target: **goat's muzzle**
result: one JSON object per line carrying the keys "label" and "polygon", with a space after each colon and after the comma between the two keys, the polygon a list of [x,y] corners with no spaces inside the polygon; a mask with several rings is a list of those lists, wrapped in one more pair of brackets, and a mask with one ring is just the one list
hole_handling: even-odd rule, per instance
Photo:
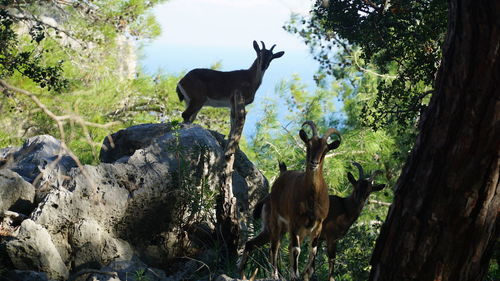
{"label": "goat's muzzle", "polygon": [[320,162],[316,161],[310,161],[309,166],[310,164],[310,168],[313,170],[316,170],[319,166]]}

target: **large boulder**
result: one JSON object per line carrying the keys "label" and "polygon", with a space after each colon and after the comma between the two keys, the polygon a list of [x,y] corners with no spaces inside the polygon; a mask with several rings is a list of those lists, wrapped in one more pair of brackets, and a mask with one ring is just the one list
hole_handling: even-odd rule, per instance
{"label": "large boulder", "polygon": [[10,210],[23,213],[25,214],[31,212],[33,209],[33,204],[35,196],[35,187],[26,181],[20,176],[16,173],[10,170],[4,169],[0,169],[0,213]]}
{"label": "large boulder", "polygon": [[67,153],[62,147],[60,141],[49,135],[42,135],[30,138],[25,141],[22,147],[18,148],[10,147],[0,151],[0,168],[5,169],[9,169],[19,174],[28,182],[33,183],[44,169],[49,168],[58,170],[62,173],[66,173],[71,168],[76,167],[76,163]]}
{"label": "large boulder", "polygon": [[8,242],[6,248],[12,263],[18,269],[44,271],[51,279],[62,280],[66,280],[69,276],[67,268],[61,258],[53,243],[50,235],[46,229],[29,219],[22,222],[17,238]]}
{"label": "large boulder", "polygon": [[[206,130],[197,125],[189,124],[178,124],[174,126],[170,123],[162,123],[160,124],[143,124],[130,127],[113,134],[105,138],[100,155],[101,162],[106,163],[130,163],[137,160],[144,161],[141,157],[147,158],[146,154],[160,156],[159,161],[168,163],[171,172],[176,173],[178,168],[189,170],[193,173],[191,176],[198,179],[203,179],[202,175],[219,175],[217,164],[224,152],[224,148],[227,142],[222,134],[211,130]],[[233,179],[233,191],[243,212],[247,215],[247,211],[252,208],[268,191],[268,181],[239,148],[235,156]],[[159,146],[170,151],[170,153],[161,153],[157,148]],[[207,171],[208,166],[216,169],[214,171]],[[191,163],[186,162],[187,158],[191,160]]]}
{"label": "large boulder", "polygon": [[[25,150],[32,146],[26,145],[12,153],[9,162],[2,166],[23,173],[23,178],[32,179],[35,174],[32,169],[23,167],[22,162],[31,167],[36,163],[41,180],[35,184],[37,196],[36,207],[29,215],[29,222],[8,240],[9,255],[17,269],[44,271],[51,278],[65,276],[61,263],[72,273],[88,268],[98,269],[113,262],[126,262],[136,257],[150,266],[163,267],[177,257],[195,255],[214,242],[215,198],[219,190],[220,165],[225,143],[223,136],[195,125],[145,124],[128,128],[106,137],[101,154],[102,163],[96,166],[86,165],[80,168],[68,162],[56,169],[58,162],[53,165],[43,165]],[[268,190],[267,180],[246,157],[242,152],[237,151],[233,179],[233,190],[240,206],[240,219],[243,228],[252,207]],[[26,248],[39,255],[58,256],[56,265],[37,264],[33,262],[23,263]],[[26,229],[34,229],[43,236],[50,236],[50,251],[37,242],[26,238]],[[59,153],[59,149],[53,149],[53,155],[43,154],[44,159],[52,159],[52,164]],[[12,155],[22,155],[31,160],[27,162]],[[51,138],[45,137],[50,143],[54,143]],[[56,272],[53,267],[61,269]]]}
{"label": "large boulder", "polygon": [[41,135],[26,139],[22,147],[11,147],[0,149],[0,169],[10,170],[20,175],[26,181],[32,184],[36,190],[34,203],[40,203],[50,190],[62,185],[67,178],[69,171],[78,165],[62,146],[60,141],[49,135]]}

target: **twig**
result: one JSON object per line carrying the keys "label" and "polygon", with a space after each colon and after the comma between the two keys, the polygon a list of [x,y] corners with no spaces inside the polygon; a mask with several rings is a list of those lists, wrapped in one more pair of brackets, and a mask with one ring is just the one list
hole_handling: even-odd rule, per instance
{"label": "twig", "polygon": [[204,262],[200,260],[195,259],[187,256],[182,257],[184,258],[201,264],[203,265],[197,270],[195,271],[197,271],[203,267],[205,267],[209,270],[209,274],[210,278],[211,278],[213,274],[209,266]]}
{"label": "twig", "polygon": [[398,76],[384,74],[380,74],[374,71],[363,67],[359,64],[358,59],[356,54],[352,53],[351,53],[353,60],[353,61],[358,68],[362,71],[382,78],[391,79],[396,79]]}
{"label": "twig", "polygon": [[391,203],[381,201],[373,199],[369,199],[369,203],[380,205],[387,206],[391,206]]}
{"label": "twig", "polygon": [[344,154],[363,154],[367,152],[363,150],[358,150],[356,151],[337,151],[326,155],[325,158],[333,157]]}
{"label": "twig", "polygon": [[305,152],[306,150],[305,146],[300,142],[298,142],[296,137],[287,129],[288,125],[290,125],[291,122],[289,122],[285,127],[280,121],[280,124],[282,128],[292,139],[295,143],[297,148],[298,147],[302,149],[301,150]]}

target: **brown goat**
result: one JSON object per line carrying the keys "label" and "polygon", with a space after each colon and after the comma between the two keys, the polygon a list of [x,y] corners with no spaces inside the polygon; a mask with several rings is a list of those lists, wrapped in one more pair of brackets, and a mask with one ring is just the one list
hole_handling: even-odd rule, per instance
{"label": "brown goat", "polygon": [[[280,165],[281,174],[273,185],[270,193],[256,208],[255,216],[261,209],[260,216],[263,221],[263,228],[260,234],[247,242],[239,266],[240,272],[242,272],[250,251],[270,241],[271,245],[271,263],[273,267],[273,277],[278,279],[277,256],[281,238],[287,231],[290,236],[290,246],[289,244],[291,274],[293,279],[299,278],[298,265],[301,244],[306,237],[310,237],[311,248],[308,262],[303,275],[304,280],[308,280],[314,269],[314,262],[323,221],[327,216],[329,207],[328,190],[323,177],[323,166],[324,158],[327,152],[338,147],[341,141],[339,131],[329,128],[323,137],[318,137],[316,126],[312,121],[307,121],[303,124],[311,127],[313,135],[310,139],[304,130],[300,130],[299,135],[306,145],[306,171],[283,171],[286,167]],[[340,139],[328,144],[327,139],[333,134],[337,135]]]}
{"label": "brown goat", "polygon": [[323,222],[323,227],[321,235],[321,238],[327,241],[327,250],[329,261],[329,280],[334,281],[333,275],[336,252],[336,246],[338,241],[345,236],[348,230],[355,221],[356,221],[360,214],[370,193],[382,190],[385,186],[385,184],[373,184],[374,179],[377,174],[381,173],[381,171],[377,170],[369,177],[365,177],[362,166],[356,162],[352,163],[358,168],[359,176],[357,181],[349,171],[348,178],[353,187],[351,195],[345,198],[333,195],[329,195],[329,210],[327,218]]}
{"label": "brown goat", "polygon": [[237,91],[241,92],[247,105],[253,102],[255,94],[261,83],[264,74],[273,59],[283,56],[283,51],[273,54],[274,44],[268,51],[265,47],[265,45],[261,40],[262,46],[261,50],[256,41],[253,41],[253,46],[257,54],[257,57],[249,69],[232,71],[226,72],[209,69],[195,69],[190,71],[178,82],[176,90],[180,101],[186,100],[187,109],[181,114],[185,123],[192,123],[203,106],[208,105],[214,107],[231,107],[231,96]]}

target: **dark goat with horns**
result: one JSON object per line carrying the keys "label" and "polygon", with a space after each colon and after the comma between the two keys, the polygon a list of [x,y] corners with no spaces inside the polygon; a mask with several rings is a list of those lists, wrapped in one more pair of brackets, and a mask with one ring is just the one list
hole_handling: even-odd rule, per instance
{"label": "dark goat with horns", "polygon": [[231,107],[232,98],[235,92],[239,91],[243,96],[245,105],[252,103],[256,92],[260,85],[264,74],[273,59],[283,56],[283,51],[273,53],[274,45],[268,51],[265,47],[265,43],[261,41],[262,45],[262,50],[255,40],[252,45],[257,54],[257,57],[249,69],[232,71],[226,72],[209,69],[195,69],[190,71],[178,82],[176,90],[180,101],[186,100],[187,109],[181,114],[185,123],[192,123],[203,106],[208,105],[214,107]]}
{"label": "dark goat with horns", "polygon": [[374,178],[383,172],[379,170],[374,171],[370,177],[365,176],[362,166],[356,162],[352,164],[358,168],[359,176],[357,181],[349,171],[347,177],[353,188],[351,195],[345,198],[333,195],[329,195],[329,210],[327,218],[323,222],[323,228],[321,236],[327,243],[327,250],[329,261],[329,280],[334,281],[333,275],[336,252],[336,246],[338,241],[345,236],[348,230],[351,226],[358,218],[370,194],[374,192],[382,190],[386,184],[374,184]]}
{"label": "dark goat with horns", "polygon": [[[311,129],[313,134],[310,139],[304,129],[300,130],[299,135],[305,144],[307,153],[306,171],[282,171],[272,186],[271,193],[258,204],[254,213],[262,219],[263,228],[260,234],[246,243],[244,252],[240,261],[239,268],[242,273],[250,251],[270,241],[271,245],[271,263],[273,267],[273,277],[278,279],[277,256],[281,238],[287,231],[290,236],[290,262],[292,278],[299,279],[298,262],[301,244],[305,238],[309,236],[311,245],[308,262],[303,274],[303,279],[308,281],[314,270],[314,260],[316,255],[318,242],[324,220],[327,216],[329,207],[328,189],[323,176],[323,164],[326,153],[340,146],[340,133],[335,129],[331,128],[327,130],[323,137],[318,137],[316,125],[311,121],[306,121],[303,126],[308,125]],[[332,135],[337,135],[339,139],[328,144],[328,138]]]}

